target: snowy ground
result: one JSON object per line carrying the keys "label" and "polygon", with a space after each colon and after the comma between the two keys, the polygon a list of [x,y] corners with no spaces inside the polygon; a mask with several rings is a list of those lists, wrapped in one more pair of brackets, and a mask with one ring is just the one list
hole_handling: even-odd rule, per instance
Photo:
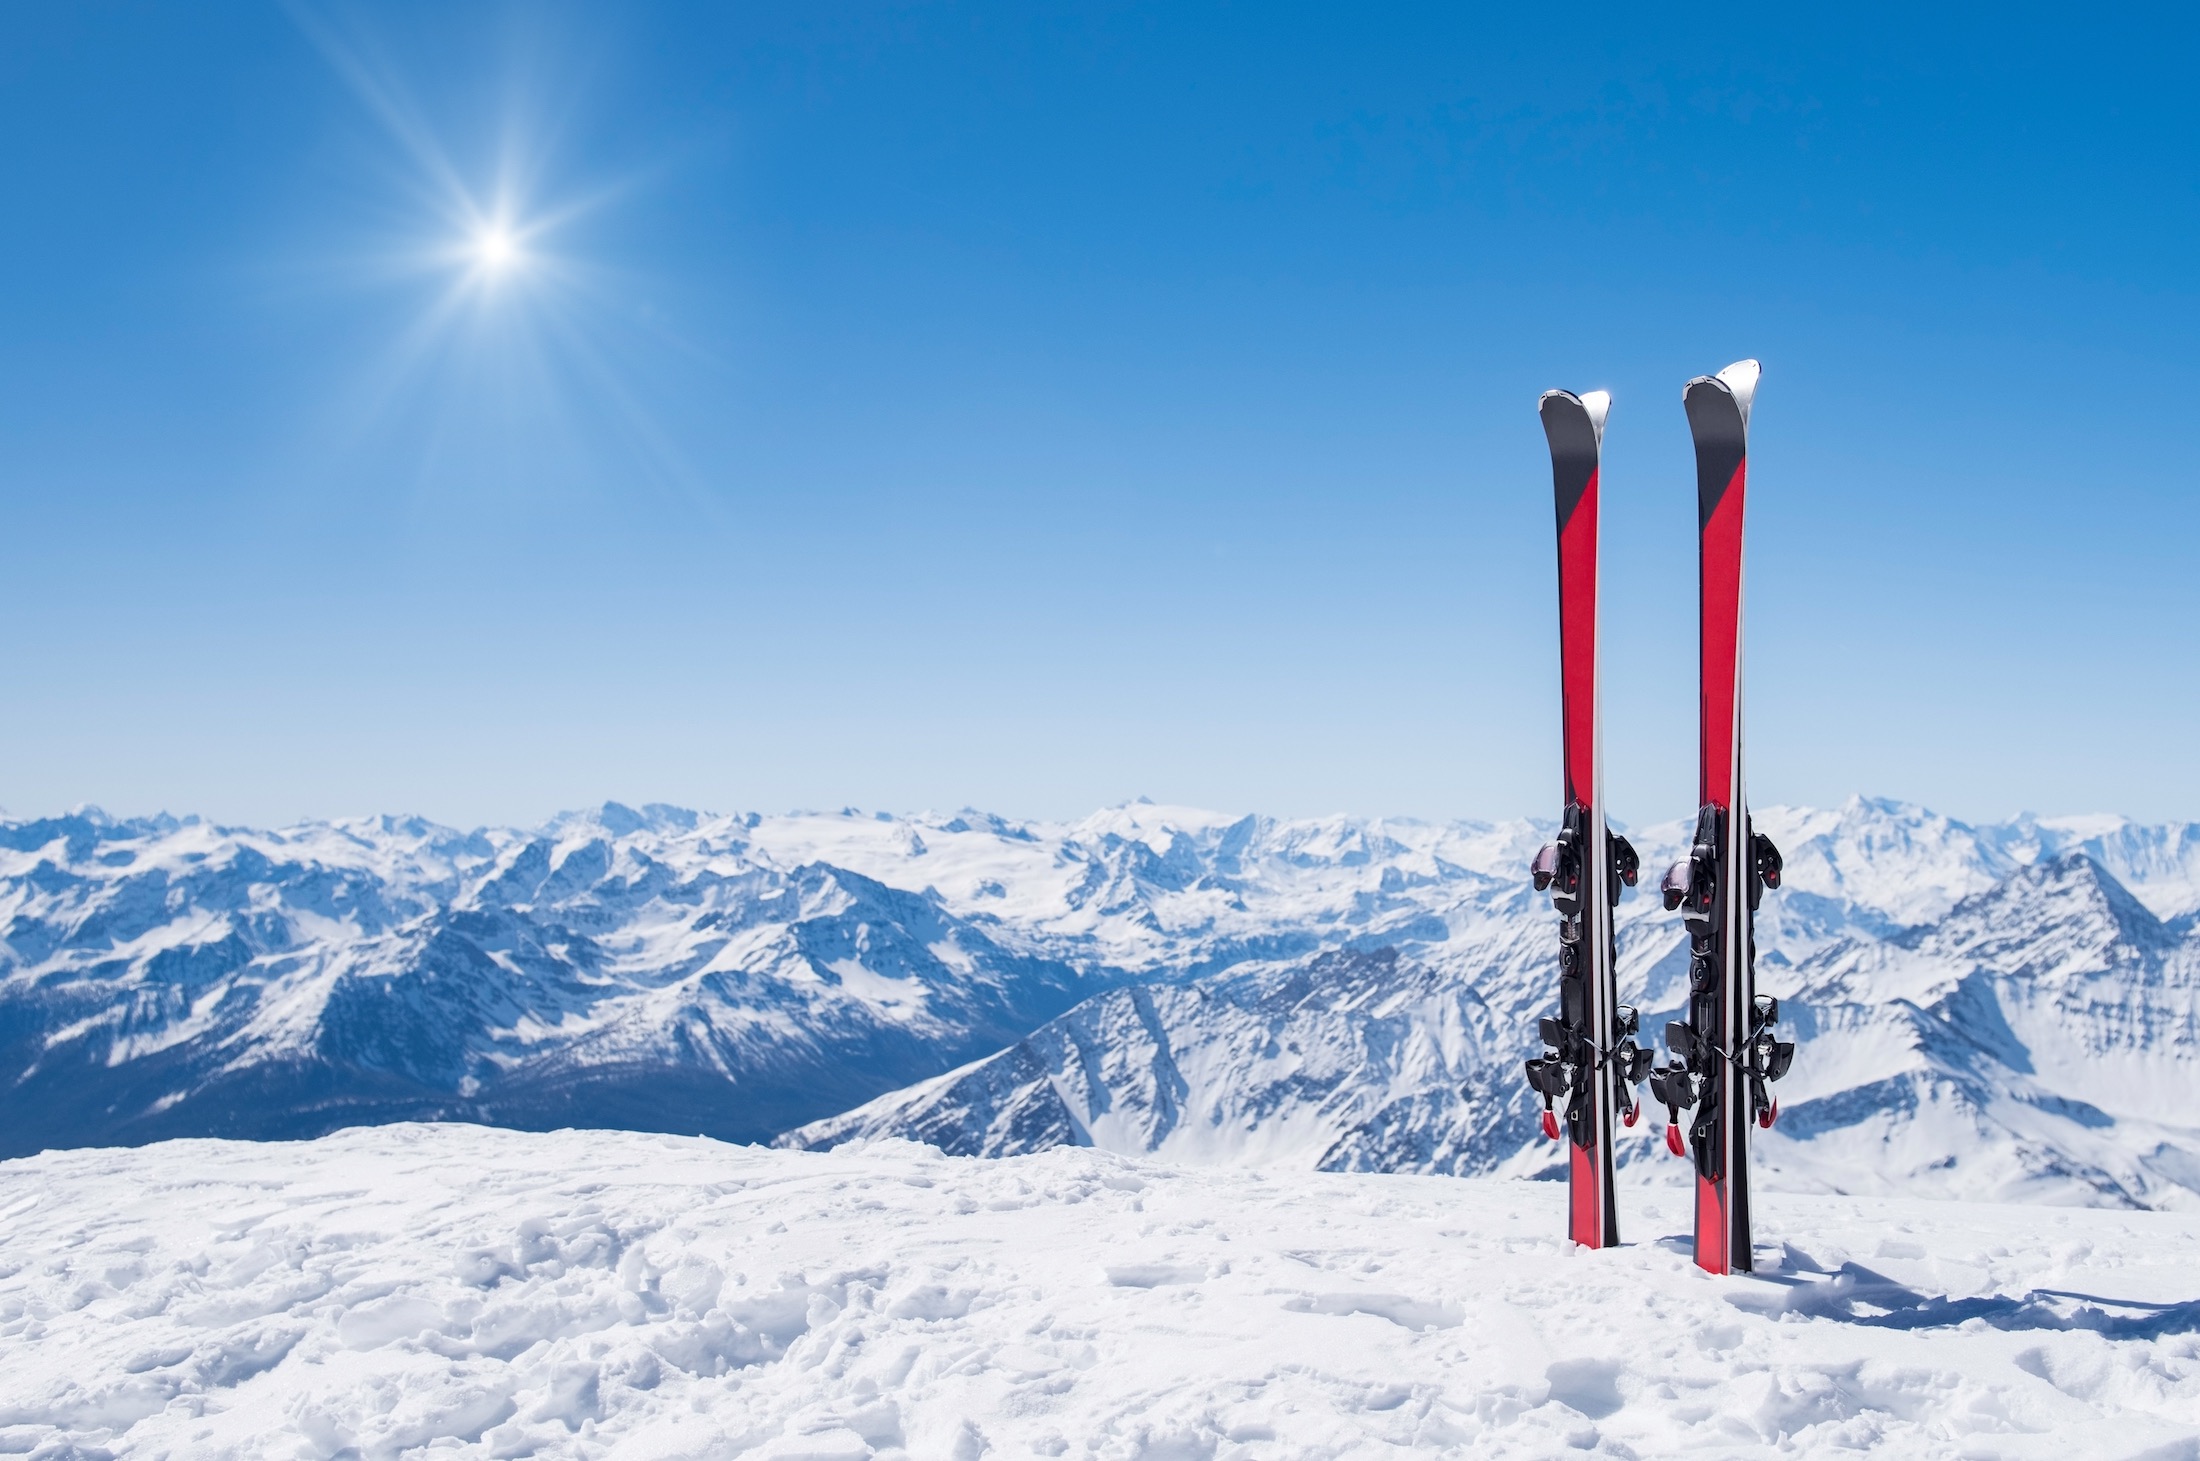
{"label": "snowy ground", "polygon": [[1540,1182],[1178,1169],[1074,1148],[1000,1161],[953,1159],[897,1142],[811,1155],[641,1134],[394,1126],[289,1145],[183,1141],[133,1151],[73,1150],[0,1164],[0,1453],[139,1456],[1106,1457],[1550,1456],[1574,1448],[1607,1455],[1806,1455],[1869,1448],[1890,1456],[2200,1457],[2200,1215],[1763,1196],[1759,1277],[1712,1279],[1689,1265],[1681,1193],[1647,1188],[1622,1193],[1629,1248],[1571,1253],[1556,1241],[1563,1188]]}

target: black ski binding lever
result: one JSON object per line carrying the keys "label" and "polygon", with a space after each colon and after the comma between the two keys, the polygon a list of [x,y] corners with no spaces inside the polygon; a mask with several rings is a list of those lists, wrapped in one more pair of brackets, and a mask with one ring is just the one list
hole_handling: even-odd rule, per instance
{"label": "black ski binding lever", "polygon": [[[1767,1087],[1790,1069],[1796,1046],[1774,1038],[1779,1003],[1773,996],[1755,995],[1736,1049],[1721,1050],[1716,1033],[1723,1028],[1722,956],[1726,939],[1720,889],[1728,821],[1723,807],[1702,807],[1689,854],[1669,867],[1660,885],[1665,908],[1682,912],[1691,950],[1686,1018],[1666,1026],[1670,1063],[1650,1074],[1651,1091],[1668,1110],[1667,1146],[1676,1156],[1690,1153],[1679,1126],[1682,1109],[1697,1108],[1689,1130],[1700,1174],[1716,1181],[1722,1159],[1715,1140],[1722,1090],[1735,1081],[1749,1099],[1749,1118],[1768,1130],[1777,1118],[1778,1104]],[[1782,856],[1770,838],[1745,826],[1747,904],[1753,915],[1764,890],[1779,888],[1784,869]],[[1741,936],[1750,944],[1740,955],[1754,963],[1753,935],[1745,918]]]}

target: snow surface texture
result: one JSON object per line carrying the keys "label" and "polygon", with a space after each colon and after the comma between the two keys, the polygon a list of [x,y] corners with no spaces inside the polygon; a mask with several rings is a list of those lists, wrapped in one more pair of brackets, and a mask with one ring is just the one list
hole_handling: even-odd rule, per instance
{"label": "snow surface texture", "polygon": [[[1008,1153],[1066,1140],[1199,1161],[1449,1172],[1534,1171],[1548,1165],[1517,1070],[1554,986],[1555,917],[1522,876],[1538,826],[1241,818],[1134,802],[1070,825],[853,813],[724,817],[612,804],[529,832],[452,830],[390,818],[258,832],[94,814],[0,827],[0,1152],[187,1135],[299,1136],[363,1121],[459,1118],[525,1127],[619,1126],[829,1144],[855,1132],[920,1134],[958,1150]],[[2155,1205],[2187,1203],[2200,1186],[2199,829],[2095,817],[1967,826],[1910,806],[1855,799],[1835,811],[1768,809],[1757,820],[1787,851],[1788,887],[1767,899],[1759,931],[1761,987],[1782,997],[1803,1044],[1762,1163],[1789,1186]],[[1678,920],[1638,893],[1620,905],[1623,989],[1654,1041],[1679,1003],[1684,964]],[[1650,879],[1682,842],[1679,822],[1635,832]],[[1622,1149],[1629,1160],[1653,1152],[1654,1121]]]}
{"label": "snow surface texture", "polygon": [[1763,1202],[1758,1276],[1713,1279],[1691,1267],[1677,1196],[1623,1187],[1624,1248],[1591,1253],[1561,1244],[1563,1187],[1510,1180],[1185,1169],[1073,1147],[1000,1162],[953,1158],[904,1142],[795,1154],[668,1136],[397,1125],[286,1145],[183,1140],[140,1149],[63,1152],[0,1163],[0,1451],[60,1456],[805,1458],[1038,1456],[1256,1458],[1466,1453],[1477,1457],[1874,1454],[1907,1457],[2192,1457],[2200,1445],[2200,1217],[2168,1214],[1773,1196]]}

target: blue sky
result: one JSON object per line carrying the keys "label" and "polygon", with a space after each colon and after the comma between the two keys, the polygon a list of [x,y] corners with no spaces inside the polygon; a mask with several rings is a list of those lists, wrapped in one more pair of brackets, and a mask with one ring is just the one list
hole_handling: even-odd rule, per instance
{"label": "blue sky", "polygon": [[[1066,816],[1133,795],[1286,813],[1551,814],[1557,793],[1555,621],[1548,471],[1533,403],[1545,387],[1614,391],[1606,464],[1608,786],[1621,819],[1678,817],[1693,804],[1693,491],[1680,385],[1746,354],[1766,364],[1754,427],[1749,597],[1751,785],[1759,802],[1897,795],[1969,817],[2098,809],[2197,818],[2195,488],[2183,441],[2195,394],[2196,137],[2178,12],[1997,10],[1992,24],[1900,10],[1678,17],[1589,7],[1008,6],[15,7],[0,23],[0,631],[9,649],[0,804],[21,815],[84,802],[260,822],[401,808],[456,822],[521,821],[608,797],[730,808],[977,806]],[[476,244],[502,226],[518,257],[491,275]]]}

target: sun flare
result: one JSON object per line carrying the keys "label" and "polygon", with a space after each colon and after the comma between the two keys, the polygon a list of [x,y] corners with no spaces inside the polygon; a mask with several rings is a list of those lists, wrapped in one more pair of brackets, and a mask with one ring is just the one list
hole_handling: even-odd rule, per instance
{"label": "sun flare", "polygon": [[[398,189],[390,216],[396,225],[358,253],[360,287],[406,285],[412,310],[393,317],[387,346],[362,365],[349,410],[351,431],[399,433],[416,447],[422,481],[541,483],[599,469],[663,483],[706,510],[714,509],[631,377],[694,353],[630,298],[641,277],[575,251],[576,224],[630,196],[654,170],[566,177],[550,145],[561,129],[540,124],[542,115],[565,115],[572,89],[553,74],[531,77],[515,59],[504,110],[490,129],[454,146],[421,92],[362,13],[323,14],[317,0],[300,0],[294,15],[381,131]],[[556,62],[547,39],[537,61]]]}
{"label": "sun flare", "polygon": [[521,259],[517,243],[509,231],[501,225],[490,225],[477,232],[473,244],[473,252],[477,265],[485,272],[492,275],[501,274],[515,267]]}

